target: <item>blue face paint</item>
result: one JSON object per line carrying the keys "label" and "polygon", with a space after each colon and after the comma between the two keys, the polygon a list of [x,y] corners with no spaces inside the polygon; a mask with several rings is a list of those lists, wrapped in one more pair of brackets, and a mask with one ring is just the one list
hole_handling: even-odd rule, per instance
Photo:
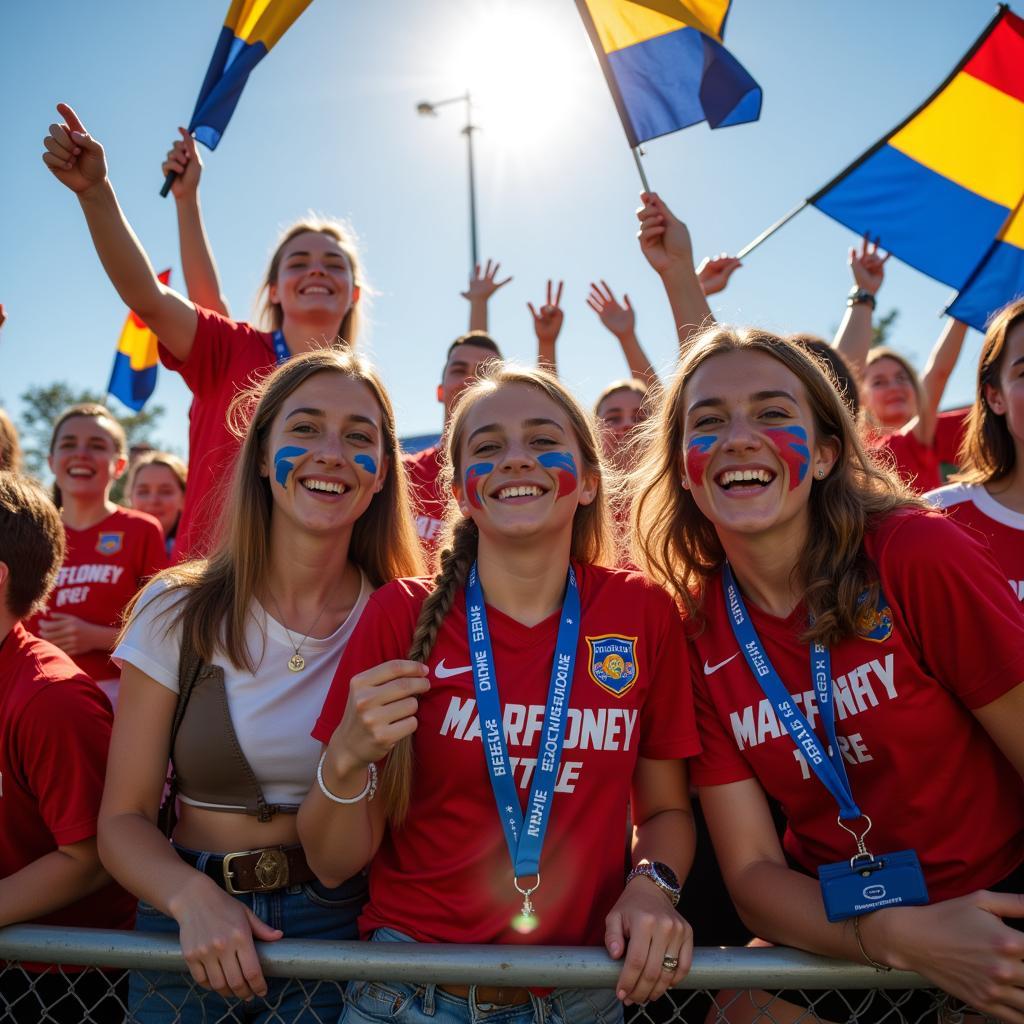
{"label": "blue face paint", "polygon": [[278,450],[274,455],[275,479],[278,484],[284,488],[287,484],[288,478],[295,468],[292,460],[299,456],[306,454],[307,449],[293,446],[285,446]]}
{"label": "blue face paint", "polygon": [[558,478],[558,488],[556,497],[559,498],[576,490],[578,475],[577,467],[571,452],[545,452],[537,457],[537,461],[546,468],[556,470]]}
{"label": "blue face paint", "polygon": [[360,453],[353,458],[353,462],[364,469],[369,475],[376,475],[377,471],[377,466],[373,458],[369,455]]}

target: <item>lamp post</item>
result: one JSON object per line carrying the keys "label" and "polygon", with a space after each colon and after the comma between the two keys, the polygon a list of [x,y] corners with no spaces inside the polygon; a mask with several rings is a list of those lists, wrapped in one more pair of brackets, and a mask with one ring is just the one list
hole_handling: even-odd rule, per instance
{"label": "lamp post", "polygon": [[472,274],[479,261],[478,249],[473,140],[473,133],[479,129],[472,122],[472,99],[468,89],[464,94],[440,101],[433,102],[423,101],[417,104],[417,112],[424,116],[437,116],[437,109],[453,103],[465,103],[466,122],[460,133],[466,137],[467,147],[471,260],[470,273]]}

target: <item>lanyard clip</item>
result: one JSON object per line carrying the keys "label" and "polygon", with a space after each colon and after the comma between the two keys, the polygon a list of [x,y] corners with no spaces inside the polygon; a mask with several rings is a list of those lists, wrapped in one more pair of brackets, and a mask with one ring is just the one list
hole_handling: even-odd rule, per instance
{"label": "lanyard clip", "polygon": [[866,846],[865,839],[872,827],[872,821],[868,815],[862,814],[867,826],[859,833],[845,824],[841,817],[837,817],[837,824],[854,838],[857,848],[856,854],[850,858],[851,869],[855,869],[857,860],[874,860],[873,856]]}

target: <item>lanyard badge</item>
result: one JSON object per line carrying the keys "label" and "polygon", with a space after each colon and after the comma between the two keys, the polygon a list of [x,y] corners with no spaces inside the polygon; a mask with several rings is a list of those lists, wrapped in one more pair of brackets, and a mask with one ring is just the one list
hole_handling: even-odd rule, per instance
{"label": "lanyard badge", "polygon": [[[830,651],[818,642],[810,646],[810,665],[813,689],[828,743],[825,750],[807,719],[797,706],[763,649],[728,563],[721,570],[726,602],[734,637],[753,675],[806,762],[839,805],[838,825],[852,835],[857,850],[848,861],[819,866],[818,872],[827,918],[834,922],[882,908],[901,905],[921,905],[929,903],[926,884],[916,853],[910,849],[876,857],[868,850],[865,840],[871,828],[871,819],[861,811],[854,798],[836,734]],[[848,823],[862,820],[865,826],[857,830]]]}
{"label": "lanyard badge", "polygon": [[278,367],[290,358],[290,352],[284,338],[283,331],[279,329],[273,333],[272,340],[275,354],[276,364]]}
{"label": "lanyard badge", "polygon": [[[525,816],[521,809],[508,754],[483,594],[475,562],[466,583],[466,604],[468,639],[485,759],[498,812],[512,864],[514,888],[523,898],[520,912],[511,923],[515,930],[525,934],[535,929],[537,922],[531,897],[540,885],[540,858],[556,784],[568,716],[569,703],[580,624],[580,597],[574,570],[571,566],[568,571],[537,761]],[[530,877],[536,877],[533,885],[523,884]]]}

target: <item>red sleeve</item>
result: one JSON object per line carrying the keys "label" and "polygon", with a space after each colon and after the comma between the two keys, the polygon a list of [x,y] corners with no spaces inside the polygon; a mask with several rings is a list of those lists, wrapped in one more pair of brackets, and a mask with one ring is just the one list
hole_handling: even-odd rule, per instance
{"label": "red sleeve", "polygon": [[970,411],[970,407],[944,411],[937,416],[936,433],[934,446],[940,462],[955,465],[959,463],[959,450],[964,434],[967,415]]}
{"label": "red sleeve", "polygon": [[652,589],[653,600],[649,604],[645,618],[659,623],[659,628],[650,632],[655,641],[651,646],[651,684],[641,712],[639,756],[654,759],[668,759],[690,757],[700,752],[694,711],[690,667],[684,628],[674,604],[668,596]]}
{"label": "red sleeve", "polygon": [[720,785],[756,777],[754,772],[737,748],[736,742],[723,721],[713,701],[695,648],[691,649],[691,676],[694,682],[694,697],[697,722],[702,750],[700,754],[690,762],[691,783],[696,786]]}
{"label": "red sleeve", "polygon": [[[192,348],[186,360],[180,361],[162,345],[158,345],[159,358],[166,368],[180,373],[186,384],[195,396],[218,390],[229,375],[233,350],[255,338],[265,347],[265,333],[257,330],[248,324],[234,321],[217,313],[196,305],[197,323]],[[274,361],[271,354],[267,362]]]}
{"label": "red sleeve", "polygon": [[102,793],[113,718],[109,702],[96,685],[83,679],[72,679],[45,686],[23,707],[18,726],[19,761],[23,767],[26,785],[36,798],[40,815],[58,846],[65,846],[94,837]]}
{"label": "red sleeve", "polygon": [[1024,681],[1024,610],[986,544],[940,513],[900,514],[879,539],[876,559],[885,595],[904,620],[927,671],[972,709],[992,702]]}
{"label": "red sleeve", "polygon": [[319,717],[312,732],[312,737],[323,743],[328,743],[343,716],[347,701],[350,681],[354,676],[386,661],[407,658],[417,607],[410,622],[408,603],[397,599],[402,592],[396,589],[400,584],[391,583],[372,595],[342,655]]}

